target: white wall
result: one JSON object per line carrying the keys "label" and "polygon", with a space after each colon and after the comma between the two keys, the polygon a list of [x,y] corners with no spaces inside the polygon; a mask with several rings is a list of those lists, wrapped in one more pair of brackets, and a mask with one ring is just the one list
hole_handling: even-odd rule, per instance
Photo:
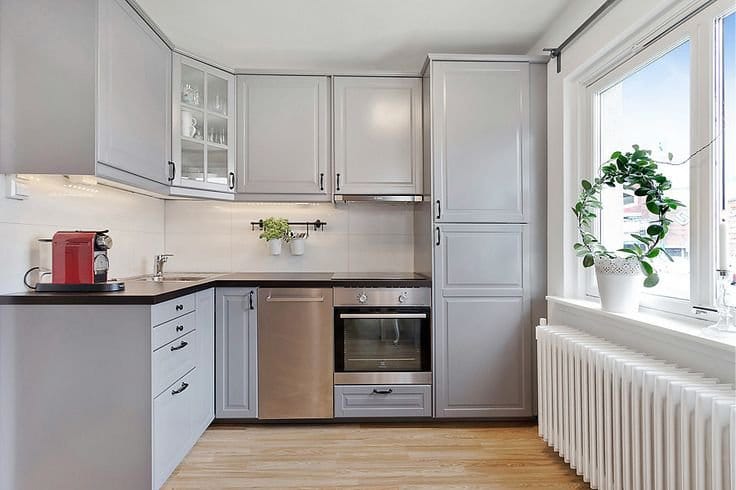
{"label": "white wall", "polygon": [[[548,294],[559,296],[573,296],[575,286],[569,272],[577,267],[577,260],[571,250],[574,239],[574,230],[564,221],[575,198],[576,187],[565,181],[565,174],[569,172],[572,160],[570,149],[565,146],[570,137],[570,118],[565,115],[570,95],[565,93],[564,81],[576,72],[628,37],[643,20],[675,2],[671,0],[621,0],[565,50],[562,55],[562,72],[557,74],[555,60],[547,65],[548,81],[547,85],[548,101],[547,123],[548,185],[548,244]],[[572,0],[565,10],[547,30],[530,51],[529,55],[540,55],[542,48],[556,47],[602,4],[603,0]]]}
{"label": "white wall", "polygon": [[[199,201],[166,201],[165,238],[166,252],[174,254],[167,265],[168,270],[184,272],[233,272],[242,271],[265,272],[288,271],[381,272],[405,272],[414,270],[413,235],[413,205],[402,204],[371,203],[331,204],[263,204]],[[281,256],[270,256],[266,242],[258,239],[259,231],[251,231],[250,222],[272,216],[286,218],[292,221],[311,221],[319,219],[328,223],[325,231],[310,231],[304,256],[291,256],[285,246]]]}
{"label": "white wall", "polygon": [[164,249],[164,201],[100,185],[75,187],[62,176],[32,176],[28,186],[31,196],[28,200],[20,201],[4,198],[5,176],[0,175],[0,255],[2,262],[0,273],[0,293],[25,291],[22,280],[25,271],[38,264],[38,238],[51,238],[55,231],[83,229],[92,230],[109,229],[114,243],[109,255],[111,264],[110,277],[122,277],[147,273],[152,269],[153,256]]}

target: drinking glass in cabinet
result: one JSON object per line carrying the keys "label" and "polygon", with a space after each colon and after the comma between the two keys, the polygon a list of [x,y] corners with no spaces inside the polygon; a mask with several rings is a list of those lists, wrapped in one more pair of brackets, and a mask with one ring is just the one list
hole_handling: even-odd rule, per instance
{"label": "drinking glass in cabinet", "polygon": [[228,109],[228,84],[227,80],[221,78],[207,73],[207,105],[208,111],[223,115],[227,115]]}
{"label": "drinking glass in cabinet", "polygon": [[182,65],[181,72],[181,99],[182,103],[193,106],[198,107],[202,106],[202,99],[204,95],[204,72],[186,65]]}
{"label": "drinking glass in cabinet", "polygon": [[225,146],[228,144],[227,135],[227,119],[209,114],[207,122],[208,134],[207,142]]}

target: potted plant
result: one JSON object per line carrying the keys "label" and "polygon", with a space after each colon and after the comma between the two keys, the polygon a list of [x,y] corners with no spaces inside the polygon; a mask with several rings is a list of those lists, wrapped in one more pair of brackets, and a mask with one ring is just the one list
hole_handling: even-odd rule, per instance
{"label": "potted plant", "polygon": [[[585,268],[595,266],[602,308],[606,311],[625,313],[638,311],[641,286],[650,288],[658,285],[659,277],[652,261],[661,255],[673,260],[662,245],[672,221],[666,217],[670,211],[685,206],[680,201],[667,197],[664,193],[673,187],[670,180],[658,171],[657,162],[652,159],[650,150],[643,150],[634,144],[632,152],[615,151],[601,168],[600,175],[591,182],[585,179],[581,183],[582,189],[572,210],[576,217],[581,241],[573,245]],[[596,211],[602,208],[600,194],[603,187],[614,187],[620,184],[635,195],[645,198],[646,208],[654,216],[643,234],[630,234],[634,241],[633,245],[612,252],[606,249],[592,231],[592,223],[597,216]],[[671,152],[667,157],[672,160]]]}
{"label": "potted plant", "polygon": [[305,246],[305,241],[307,237],[307,234],[303,232],[299,233],[294,233],[293,231],[289,231],[286,241],[289,243],[291,255],[300,256],[304,254]]}
{"label": "potted plant", "polygon": [[281,218],[271,217],[263,220],[263,230],[259,237],[267,242],[269,246],[271,255],[277,256],[281,254],[282,242],[287,236],[289,232],[288,220]]}

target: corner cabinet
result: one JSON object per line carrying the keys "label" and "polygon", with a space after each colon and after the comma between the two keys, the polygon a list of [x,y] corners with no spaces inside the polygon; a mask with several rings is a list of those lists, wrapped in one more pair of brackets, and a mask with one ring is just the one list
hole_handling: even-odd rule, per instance
{"label": "corner cabinet", "polygon": [[257,418],[257,383],[258,379],[257,360],[257,288],[218,288],[216,295],[216,336],[215,411],[217,418]]}
{"label": "corner cabinet", "polygon": [[40,173],[74,175],[92,175],[162,193],[168,192],[167,163],[171,155],[171,49],[125,0],[86,0],[74,2],[20,2],[0,0],[0,63],[3,67],[0,79],[0,173]]}
{"label": "corner cabinet", "polygon": [[515,62],[435,61],[431,63],[432,111],[431,115],[435,212],[436,220],[442,222],[527,222],[529,218],[530,165],[529,161],[530,87],[529,62]]}
{"label": "corner cabinet", "polygon": [[339,77],[334,78],[334,176],[335,194],[422,194],[422,82],[420,78]]}
{"label": "corner cabinet", "polygon": [[237,77],[238,93],[238,193],[243,200],[294,201],[329,201],[331,197],[330,174],[330,160],[329,85],[327,77],[307,76],[276,76],[244,75]]}
{"label": "corner cabinet", "polygon": [[484,417],[526,417],[532,415],[532,396],[530,299],[526,289],[529,279],[529,250],[526,225],[460,224],[445,224],[436,227],[434,289],[434,362],[436,405],[435,416],[439,418]]}
{"label": "corner cabinet", "polygon": [[[235,77],[228,73],[179,54],[173,54],[173,92],[172,119],[173,152],[168,175],[174,186],[232,193],[236,185],[235,162]],[[171,193],[177,194],[174,188]]]}

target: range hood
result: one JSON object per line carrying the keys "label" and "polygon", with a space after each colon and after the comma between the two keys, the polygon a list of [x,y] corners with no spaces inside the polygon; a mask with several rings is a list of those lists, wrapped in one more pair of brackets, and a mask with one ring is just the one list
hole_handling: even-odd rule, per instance
{"label": "range hood", "polygon": [[334,202],[378,202],[401,203],[418,203],[424,200],[423,195],[416,195],[412,194],[406,195],[401,195],[367,194],[334,194]]}

